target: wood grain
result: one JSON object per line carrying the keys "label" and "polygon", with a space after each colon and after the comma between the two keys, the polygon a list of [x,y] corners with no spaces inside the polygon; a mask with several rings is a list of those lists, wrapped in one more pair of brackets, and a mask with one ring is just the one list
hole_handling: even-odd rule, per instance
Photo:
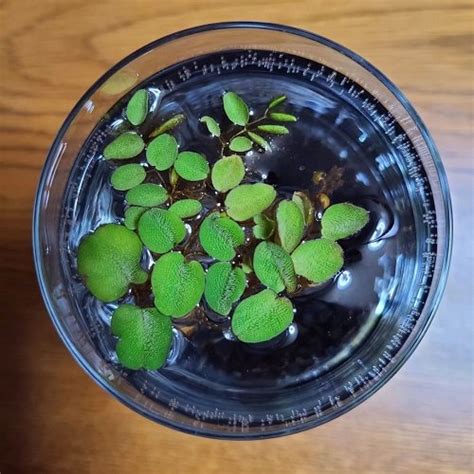
{"label": "wood grain", "polygon": [[[224,474],[229,473],[422,473],[469,473],[473,471],[473,427],[472,378],[473,333],[471,309],[473,305],[473,179],[474,175],[473,136],[473,47],[474,3],[460,0],[341,1],[305,0],[241,0],[235,3],[222,0],[125,1],[57,0],[3,0],[0,4],[0,179],[1,241],[0,250],[2,309],[0,320],[0,383],[0,473],[54,473],[139,472]],[[30,230],[31,208],[39,173],[48,148],[63,119],[86,88],[113,63],[145,43],[179,29],[203,23],[243,18],[292,24],[327,36],[358,52],[382,70],[403,89],[422,116],[435,138],[449,175],[457,226],[451,275],[446,294],[435,321],[417,351],[395,378],[372,398],[352,412],[316,430],[286,438],[257,442],[219,442],[181,434],[138,417],[96,386],[74,362],[58,338],[44,310],[35,279],[31,255]]]}

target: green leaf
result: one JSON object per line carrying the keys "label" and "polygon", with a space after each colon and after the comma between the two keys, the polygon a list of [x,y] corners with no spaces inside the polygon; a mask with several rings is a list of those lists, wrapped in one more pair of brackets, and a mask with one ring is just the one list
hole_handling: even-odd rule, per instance
{"label": "green leaf", "polygon": [[287,200],[283,200],[278,205],[276,213],[276,217],[278,233],[282,247],[288,252],[291,253],[298,245],[303,237],[305,228],[304,217],[298,205],[293,201]]}
{"label": "green leaf", "polygon": [[243,262],[242,264],[241,262],[241,267],[244,273],[247,274],[253,273],[253,269],[251,265],[249,263]]}
{"label": "green leaf", "polygon": [[238,185],[241,182],[245,175],[245,168],[241,157],[237,155],[231,155],[231,156],[220,158],[213,166],[211,174],[211,181],[214,188],[220,192],[226,192]]}
{"label": "green leaf", "polygon": [[86,286],[93,295],[100,300],[106,302],[114,301],[126,294],[131,283],[142,284],[147,280],[147,273],[141,268],[140,264],[143,248],[141,241],[135,233],[121,225],[113,224],[105,224],[92,233],[83,238],[78,248],[77,261],[78,271]]}
{"label": "green leaf", "polygon": [[197,152],[186,151],[178,154],[175,164],[175,170],[180,177],[189,181],[198,181],[206,179],[210,170],[209,165],[205,157]]}
{"label": "green leaf", "polygon": [[366,226],[369,220],[369,212],[363,208],[354,205],[349,203],[338,203],[328,207],[324,213],[322,219],[322,236],[332,240],[338,240],[346,238],[358,232],[364,227]]}
{"label": "green leaf", "polygon": [[272,186],[264,183],[257,183],[253,184],[243,184],[238,186],[230,191],[225,200],[228,215],[237,221],[245,221],[261,213],[272,204],[276,196],[276,192]]}
{"label": "green leaf", "polygon": [[138,222],[143,213],[147,210],[147,208],[131,206],[125,210],[124,219],[124,224],[127,228],[131,230],[135,230],[138,226]]}
{"label": "green leaf", "polygon": [[129,101],[126,110],[126,114],[127,118],[131,124],[137,126],[143,123],[148,113],[148,92],[144,89],[136,91],[132,97]]}
{"label": "green leaf", "polygon": [[258,145],[266,151],[270,151],[271,150],[271,146],[270,145],[264,138],[257,134],[249,131],[247,134],[250,137],[252,141]]}
{"label": "green leaf", "polygon": [[268,106],[268,110],[272,109],[284,102],[286,100],[286,96],[284,95],[280,95],[271,100],[271,101]]}
{"label": "green leaf", "polygon": [[152,207],[162,205],[168,198],[168,194],[165,188],[160,185],[149,183],[145,183],[134,187],[127,192],[126,196],[127,203],[131,206]]}
{"label": "green leaf", "polygon": [[171,168],[169,172],[169,181],[171,186],[174,187],[178,183],[179,179],[179,177],[174,168]]}
{"label": "green leaf", "polygon": [[263,214],[257,214],[254,218],[254,223],[256,224],[252,228],[254,236],[258,239],[262,240],[266,240],[271,237],[274,232],[275,228],[275,222]]}
{"label": "green leaf", "polygon": [[146,172],[143,166],[139,164],[126,164],[115,169],[111,176],[111,183],[113,188],[117,190],[122,191],[128,190],[142,183],[146,176]]}
{"label": "green leaf", "polygon": [[305,224],[310,225],[314,222],[314,208],[312,203],[309,197],[303,192],[295,192],[292,197],[292,199],[299,208],[304,217]]}
{"label": "green leaf", "polygon": [[293,320],[293,307],[291,302],[288,298],[280,297],[272,290],[266,289],[242,301],[237,307],[234,312],[231,323],[232,330],[235,336],[241,341],[247,343],[256,343],[268,341],[282,333],[290,326]]}
{"label": "green leaf", "polygon": [[112,315],[111,328],[111,333],[119,338],[116,348],[116,353],[121,364],[126,368],[135,370],[140,369],[155,370],[163,366],[171,349],[172,339],[172,323],[170,317],[164,315],[154,308],[140,308],[129,304],[125,304],[118,307]]}
{"label": "green leaf", "polygon": [[219,137],[221,133],[220,127],[217,121],[211,117],[209,116],[203,116],[198,120],[202,123],[205,123],[210,134],[214,137]]}
{"label": "green leaf", "polygon": [[254,271],[259,280],[267,287],[278,293],[282,291],[286,288],[289,292],[293,292],[296,288],[296,276],[292,260],[289,254],[283,248],[276,244],[271,242],[260,242],[256,248],[254,253],[253,264]]}
{"label": "green leaf", "polygon": [[104,148],[103,154],[105,159],[127,159],[135,157],[141,153],[145,146],[142,138],[136,132],[125,132],[117,137]]}
{"label": "green leaf", "polygon": [[191,199],[182,199],[172,204],[169,208],[169,212],[173,213],[177,216],[182,219],[187,218],[194,217],[202,211],[202,207],[201,203],[197,200]]}
{"label": "green leaf", "polygon": [[173,129],[185,121],[186,118],[184,114],[177,114],[172,117],[166,121],[157,128],[152,131],[149,136],[149,138],[152,138],[158,136],[163,133],[167,132]]}
{"label": "green leaf", "polygon": [[285,113],[270,113],[270,118],[276,121],[281,122],[296,122],[298,118],[293,115]]}
{"label": "green leaf", "polygon": [[204,295],[210,308],[220,315],[227,316],[230,312],[232,308],[232,304],[239,300],[245,289],[246,283],[246,279],[244,271],[240,268],[232,268],[231,264],[227,262],[221,262],[212,265],[207,271],[205,289]]}
{"label": "green leaf", "polygon": [[178,216],[167,210],[159,208],[154,208],[148,210],[143,214],[138,223],[138,232],[141,239],[144,244],[150,251],[163,254],[171,250],[174,246],[183,241],[186,235],[184,224]]}
{"label": "green leaf", "polygon": [[205,273],[200,263],[196,261],[187,262],[181,253],[177,252],[171,252],[160,257],[154,267],[151,280],[152,284],[152,288],[155,298],[155,305],[161,313],[174,317],[181,317],[191,312],[198,303],[204,291],[205,283]]}
{"label": "green leaf", "polygon": [[174,137],[166,133],[164,133],[153,139],[147,146],[146,155],[147,161],[159,171],[163,171],[169,169],[174,163],[178,155],[178,145]]}
{"label": "green leaf", "polygon": [[247,138],[242,136],[239,136],[232,139],[229,145],[230,150],[234,151],[235,152],[244,152],[249,151],[252,147],[252,141]]}
{"label": "green leaf", "polygon": [[240,96],[233,92],[229,92],[223,95],[223,102],[224,110],[226,114],[230,121],[237,125],[245,126],[249,119],[249,110],[246,104]]}
{"label": "green leaf", "polygon": [[266,133],[278,135],[284,135],[289,133],[289,131],[285,126],[277,125],[260,125],[256,128],[259,130]]}
{"label": "green leaf", "polygon": [[199,232],[199,240],[204,250],[212,257],[218,260],[227,261],[233,259],[236,253],[235,248],[244,243],[245,239],[244,231],[236,222],[229,218],[221,216],[219,213],[215,212],[205,218],[200,227]]}
{"label": "green leaf", "polygon": [[328,280],[338,273],[343,265],[343,249],[336,243],[327,239],[317,239],[304,242],[296,248],[292,255],[292,258],[296,274],[300,275],[314,283],[321,283]]}

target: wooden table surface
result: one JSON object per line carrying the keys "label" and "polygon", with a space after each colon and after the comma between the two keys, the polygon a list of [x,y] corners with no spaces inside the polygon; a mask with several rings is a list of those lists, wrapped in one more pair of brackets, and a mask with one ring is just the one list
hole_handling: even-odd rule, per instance
{"label": "wooden table surface", "polygon": [[[473,473],[472,330],[473,279],[473,144],[473,46],[474,4],[466,0],[331,1],[301,0],[201,0],[146,1],[102,0],[1,0],[0,5],[0,122],[1,290],[3,304],[0,319],[0,473],[120,473],[137,472],[226,474],[335,473]],[[139,417],[96,386],[72,359],[55,332],[44,309],[35,278],[30,240],[32,203],[40,170],[49,146],[63,119],[86,88],[114,63],[143,44],[174,31],[199,24],[241,18],[286,23],[324,35],[356,51],[386,73],[408,96],[434,135],[449,176],[457,226],[450,280],[438,314],[419,348],[394,379],[369,400],[345,416],[317,429],[286,438],[255,442],[221,442],[184,435]]]}

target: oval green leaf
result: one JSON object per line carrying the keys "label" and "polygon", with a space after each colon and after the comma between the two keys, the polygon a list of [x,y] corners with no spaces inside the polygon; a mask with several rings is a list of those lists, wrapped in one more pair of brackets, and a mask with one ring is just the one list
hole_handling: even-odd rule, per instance
{"label": "oval green leaf", "polygon": [[204,291],[205,283],[205,273],[200,263],[196,261],[187,262],[181,253],[177,252],[171,252],[160,257],[154,267],[151,280],[153,293],[155,297],[155,305],[161,313],[174,317],[181,317],[191,312],[198,303]]}
{"label": "oval green leaf", "polygon": [[210,256],[218,260],[227,261],[233,259],[236,253],[235,248],[244,243],[245,239],[244,231],[236,222],[229,218],[222,216],[219,213],[215,212],[205,218],[200,227],[199,232],[199,239],[202,247]]}
{"label": "oval green leaf", "polygon": [[135,230],[138,226],[138,222],[143,213],[148,209],[146,208],[133,206],[126,209],[124,215],[124,226],[131,230]]}
{"label": "oval green leaf", "polygon": [[244,271],[240,268],[232,268],[231,264],[227,262],[221,262],[212,265],[208,270],[206,276],[206,281],[204,295],[207,302],[211,309],[222,316],[226,316],[230,313],[232,306],[242,295],[245,289],[246,283],[246,279]]}
{"label": "oval green leaf", "polygon": [[295,192],[292,197],[292,200],[299,208],[304,217],[305,225],[311,225],[314,221],[314,208],[312,203],[309,197],[303,192]]}
{"label": "oval green leaf", "polygon": [[246,184],[240,185],[230,191],[225,200],[228,215],[236,221],[245,221],[261,213],[272,204],[276,196],[276,192],[272,186],[264,183],[257,183],[253,184]]}
{"label": "oval green leaf", "polygon": [[184,114],[176,114],[151,132],[148,138],[153,138],[161,134],[173,129],[185,121],[186,118]]}
{"label": "oval green leaf", "polygon": [[248,107],[241,97],[234,92],[226,92],[223,97],[223,102],[224,110],[226,114],[230,121],[237,125],[245,126],[248,122],[249,118],[249,111]]}
{"label": "oval green leaf", "polygon": [[247,134],[253,142],[260,146],[260,147],[266,151],[270,151],[271,147],[267,140],[264,139],[264,138],[257,134],[249,131]]}
{"label": "oval green leaf", "polygon": [[268,110],[272,109],[284,102],[286,100],[286,96],[284,95],[280,95],[271,100],[271,101],[268,106]]}
{"label": "oval green leaf", "polygon": [[266,133],[278,135],[284,135],[289,133],[289,131],[287,127],[279,125],[261,125],[256,128],[259,130]]}
{"label": "oval green leaf", "polygon": [[282,333],[290,326],[293,320],[293,307],[291,302],[288,298],[280,297],[272,290],[267,289],[242,301],[236,308],[232,317],[231,325],[234,335],[241,341],[247,343],[256,343],[268,341]]}
{"label": "oval green leaf", "polygon": [[256,275],[263,284],[274,291],[278,293],[282,291],[286,288],[290,293],[296,290],[296,276],[292,260],[289,254],[283,248],[276,244],[271,242],[261,242],[255,249],[253,261],[253,268]]}
{"label": "oval green leaf", "polygon": [[350,203],[338,203],[328,207],[324,213],[322,219],[322,236],[328,239],[334,240],[338,240],[346,238],[358,232],[364,227],[366,226],[369,220],[369,212],[363,208],[354,205]]}
{"label": "oval green leaf", "polygon": [[122,191],[128,190],[142,183],[146,176],[146,172],[143,166],[139,164],[126,164],[115,169],[111,176],[111,183],[113,188],[117,190]]}
{"label": "oval green leaf", "polygon": [[327,239],[317,239],[304,242],[296,248],[292,255],[292,258],[296,274],[300,275],[314,283],[321,283],[328,280],[337,274],[343,266],[343,250],[337,243]]}
{"label": "oval green leaf", "polygon": [[266,240],[272,236],[274,232],[275,228],[275,222],[263,214],[257,214],[254,218],[254,222],[255,224],[252,229],[255,237],[260,240]]}
{"label": "oval green leaf", "polygon": [[244,152],[249,151],[252,147],[252,141],[247,138],[242,136],[239,136],[232,139],[229,145],[230,150],[234,151],[235,152]]}
{"label": "oval green leaf", "polygon": [[198,181],[206,179],[210,170],[209,165],[205,157],[197,152],[186,151],[178,154],[175,164],[175,170],[180,177],[189,181]]}
{"label": "oval green leaf", "polygon": [[164,133],[153,139],[147,146],[146,153],[147,161],[159,171],[163,171],[169,169],[174,163],[178,155],[178,145],[176,140],[173,136],[166,133]]}
{"label": "oval green leaf", "polygon": [[174,202],[170,207],[168,211],[183,219],[193,217],[200,213],[202,211],[202,207],[201,203],[197,200],[191,199],[185,199]]}
{"label": "oval green leaf", "polygon": [[226,192],[238,185],[241,182],[245,175],[245,168],[241,157],[237,155],[231,155],[233,156],[224,157],[218,160],[213,166],[211,174],[211,181],[214,188],[220,192]]}
{"label": "oval green leaf", "polygon": [[148,90],[142,89],[135,92],[132,97],[128,103],[126,110],[126,114],[127,118],[131,124],[137,126],[143,123],[148,113],[149,102],[148,97]]}
{"label": "oval green leaf", "polygon": [[271,113],[270,116],[271,119],[280,122],[296,122],[298,118],[293,115],[285,113]]}
{"label": "oval green leaf", "polygon": [[168,194],[165,188],[160,185],[149,183],[145,183],[134,187],[127,192],[126,196],[127,203],[131,206],[152,207],[162,205],[168,198]]}
{"label": "oval green leaf", "polygon": [[145,146],[142,138],[136,132],[125,132],[117,137],[104,148],[103,154],[105,159],[129,159],[138,156],[143,150]]}
{"label": "oval green leaf", "polygon": [[114,301],[126,294],[131,283],[140,284],[145,282],[148,274],[141,268],[140,264],[143,248],[141,241],[135,233],[121,225],[113,224],[107,224],[100,227],[82,240],[78,248],[77,261],[78,271],[86,286],[93,295],[100,300],[106,302]]}
{"label": "oval green leaf", "polygon": [[170,317],[164,315],[154,308],[140,308],[129,304],[125,304],[118,307],[113,313],[111,323],[111,333],[119,338],[116,348],[117,357],[124,367],[135,370],[139,369],[154,370],[158,369],[164,365],[170,351],[172,342],[172,323]]}
{"label": "oval green leaf", "polygon": [[276,213],[276,217],[278,233],[282,247],[290,254],[299,244],[304,234],[305,225],[304,221],[304,217],[298,205],[293,201],[287,200],[283,200],[278,205]]}
{"label": "oval green leaf", "polygon": [[209,116],[202,116],[199,120],[200,122],[205,124],[210,134],[214,137],[219,137],[221,133],[220,127],[217,121],[211,117]]}

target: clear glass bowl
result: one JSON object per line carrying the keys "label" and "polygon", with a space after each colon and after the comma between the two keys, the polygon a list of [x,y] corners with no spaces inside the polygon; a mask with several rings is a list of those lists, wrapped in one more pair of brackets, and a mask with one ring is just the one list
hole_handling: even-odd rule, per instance
{"label": "clear glass bowl", "polygon": [[[43,170],[37,193],[34,214],[34,258],[42,294],[50,316],[60,336],[76,360],[97,383],[135,411],[153,420],[186,432],[217,438],[252,439],[284,435],[315,427],[346,412],[366,399],[391,378],[415,349],[428,327],[440,300],[445,285],[450,257],[452,221],[449,192],[445,174],[434,143],[414,109],[396,87],[380,72],[356,54],[333,42],[308,32],[280,25],[257,23],[223,23],[199,27],[173,34],[143,47],[115,65],[88,90],[70,113],[53,143]],[[60,224],[70,172],[77,163],[79,151],[104,114],[126,93],[151,76],[175,64],[208,54],[239,49],[271,51],[295,55],[308,61],[308,72],[312,63],[320,65],[315,77],[322,75],[329,86],[346,84],[347,100],[364,112],[375,128],[384,131],[397,155],[393,163],[379,165],[396,167],[402,180],[393,187],[402,186],[409,191],[398,197],[415,217],[409,275],[388,297],[392,302],[375,328],[357,350],[331,370],[296,384],[280,385],[260,391],[242,388],[228,388],[180,380],[179,375],[159,371],[148,379],[129,376],[99,350],[89,327],[84,324],[84,310],[78,302],[61,260],[66,248]],[[382,115],[376,115],[364,97],[365,90],[386,110]],[[325,67],[334,73],[323,76]]]}

